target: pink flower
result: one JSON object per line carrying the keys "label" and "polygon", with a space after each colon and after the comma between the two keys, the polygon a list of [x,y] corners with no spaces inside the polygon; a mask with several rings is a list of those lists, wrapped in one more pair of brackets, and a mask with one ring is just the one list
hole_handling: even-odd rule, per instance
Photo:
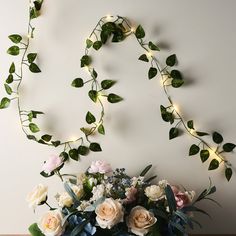
{"label": "pink flower", "polygon": [[126,203],[126,204],[134,202],[136,200],[136,196],[137,192],[138,192],[136,188],[132,186],[133,187],[131,187],[127,189],[126,190],[126,194],[125,192],[126,198],[124,199],[124,203]]}
{"label": "pink flower", "polygon": [[51,155],[49,159],[45,162],[42,168],[42,169],[45,173],[49,174],[55,170],[56,169],[63,164],[63,163],[60,157],[55,155]]}
{"label": "pink flower", "polygon": [[172,190],[174,194],[177,206],[177,209],[180,209],[191,203],[194,197],[195,193],[194,191],[188,191],[182,192],[179,187],[175,186],[171,186]]}
{"label": "pink flower", "polygon": [[108,165],[108,163],[104,161],[99,160],[97,161],[93,161],[88,171],[90,173],[98,173],[103,174],[107,173],[112,172],[112,168],[111,167],[109,163]]}

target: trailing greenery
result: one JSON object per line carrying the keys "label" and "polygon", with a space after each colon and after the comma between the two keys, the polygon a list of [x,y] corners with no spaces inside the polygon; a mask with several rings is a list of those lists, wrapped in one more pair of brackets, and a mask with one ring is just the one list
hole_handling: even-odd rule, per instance
{"label": "trailing greenery", "polygon": [[[217,132],[210,133],[199,131],[194,128],[194,121],[190,120],[186,122],[183,117],[175,107],[168,90],[169,87],[178,88],[184,85],[184,79],[181,72],[176,69],[177,56],[173,54],[166,58],[164,69],[159,64],[157,58],[153,55],[154,51],[160,51],[160,48],[154,42],[145,40],[145,29],[140,25],[135,29],[133,29],[127,19],[121,16],[111,17],[102,17],[98,22],[86,41],[85,53],[81,58],[81,67],[87,69],[91,79],[86,79],[78,77],[71,82],[71,86],[75,88],[89,87],[88,95],[92,102],[96,103],[100,108],[100,114],[98,118],[88,110],[85,116],[86,125],[81,127],[82,135],[75,140],[71,140],[63,141],[54,139],[53,135],[45,133],[41,134],[39,125],[37,123],[37,118],[45,113],[34,110],[23,110],[21,107],[21,99],[19,91],[24,76],[23,71],[23,67],[27,67],[31,73],[40,73],[41,69],[37,64],[37,58],[38,56],[36,52],[30,52],[29,47],[34,35],[35,28],[31,24],[33,20],[39,16],[43,0],[34,0],[29,10],[28,36],[26,40],[22,35],[14,34],[10,35],[9,39],[13,44],[6,52],[13,56],[20,56],[20,68],[18,72],[13,61],[9,68],[9,74],[4,85],[6,92],[9,96],[2,98],[0,105],[0,109],[7,108],[13,100],[17,100],[18,111],[22,129],[28,139],[32,140],[41,144],[57,147],[60,146],[64,147],[63,152],[60,154],[65,162],[70,158],[77,161],[80,159],[80,155],[87,155],[89,151],[97,152],[102,151],[100,144],[90,141],[90,136],[96,133],[104,135],[105,131],[104,117],[105,113],[104,104],[104,97],[110,103],[117,103],[122,101],[123,99],[120,95],[110,92],[116,83],[114,80],[100,80],[98,73],[92,65],[93,60],[89,54],[90,50],[98,51],[106,44],[111,43],[119,43],[131,36],[135,37],[139,46],[144,50],[143,54],[139,56],[138,60],[147,63],[147,78],[150,79],[158,78],[162,81],[164,92],[167,98],[168,104],[160,106],[161,116],[164,121],[173,125],[169,131],[169,139],[173,139],[181,135],[181,130],[193,137],[197,143],[192,144],[189,150],[189,156],[199,154],[199,159],[203,162],[210,160],[208,170],[214,170],[224,164],[225,176],[230,181],[232,174],[232,170],[231,163],[226,159],[225,154],[233,151],[236,145],[232,143],[224,142],[223,136]],[[209,143],[202,137],[212,135],[212,143]]]}

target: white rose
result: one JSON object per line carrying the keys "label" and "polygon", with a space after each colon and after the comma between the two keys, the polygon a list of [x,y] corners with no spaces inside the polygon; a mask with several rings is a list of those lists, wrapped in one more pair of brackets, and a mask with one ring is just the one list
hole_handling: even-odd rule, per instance
{"label": "white rose", "polygon": [[62,215],[60,211],[56,210],[52,211],[49,211],[44,214],[38,223],[38,226],[42,233],[46,236],[59,236],[63,234],[64,228],[62,225],[63,216]]}
{"label": "white rose", "polygon": [[161,188],[165,189],[169,183],[168,182],[167,180],[162,180],[158,182],[158,184]]}
{"label": "white rose", "polygon": [[141,236],[142,236],[146,235],[149,231],[151,226],[152,226],[156,223],[157,219],[154,217],[153,213],[150,212],[143,207],[139,206],[135,206],[131,211],[130,214],[127,219],[127,225],[130,231],[136,235]]}
{"label": "white rose", "polygon": [[[56,198],[58,202],[58,205],[63,208],[64,207],[68,207],[68,208],[72,206],[73,204],[73,200],[70,195],[66,192],[62,192],[64,193],[59,194]],[[70,184],[70,186],[73,191],[78,198],[82,198],[80,197],[82,196],[84,192],[83,190],[83,186],[79,186]]]}
{"label": "white rose", "polygon": [[33,191],[28,194],[26,199],[29,205],[29,207],[32,207],[34,209],[39,205],[47,200],[48,187],[43,185],[44,184],[40,184],[36,186],[33,190]]}
{"label": "white rose", "polygon": [[145,190],[145,195],[152,201],[157,201],[164,197],[165,195],[164,189],[159,186],[156,185],[152,185],[148,187]]}
{"label": "white rose", "polygon": [[95,212],[97,216],[96,218],[97,222],[100,227],[105,229],[106,228],[110,229],[115,225],[121,222],[123,222],[124,213],[122,205],[118,200],[115,200],[111,198],[107,198],[104,202],[97,206]]}

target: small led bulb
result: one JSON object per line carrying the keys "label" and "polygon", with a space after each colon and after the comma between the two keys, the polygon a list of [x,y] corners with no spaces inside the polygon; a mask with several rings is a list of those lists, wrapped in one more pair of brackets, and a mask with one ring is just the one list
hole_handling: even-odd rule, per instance
{"label": "small led bulb", "polygon": [[152,52],[151,53],[150,51],[145,54],[150,58],[152,58],[153,55]]}
{"label": "small led bulb", "polygon": [[107,20],[111,20],[112,18],[112,17],[109,13],[106,17]]}
{"label": "small led bulb", "polygon": [[137,30],[133,27],[131,27],[130,31],[133,33]]}
{"label": "small led bulb", "polygon": [[173,109],[177,112],[179,112],[178,106],[175,104],[173,104]]}

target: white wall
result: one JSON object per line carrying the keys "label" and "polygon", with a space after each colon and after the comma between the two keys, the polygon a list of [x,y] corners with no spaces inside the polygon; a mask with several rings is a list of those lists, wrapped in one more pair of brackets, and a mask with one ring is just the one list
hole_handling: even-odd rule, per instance
{"label": "white wall", "polygon": [[[45,0],[42,17],[36,20],[37,27],[31,51],[38,51],[40,66],[43,72],[38,75],[28,74],[21,91],[23,103],[26,108],[46,111],[41,123],[45,130],[56,134],[58,138],[66,139],[77,134],[84,123],[85,112],[95,108],[84,94],[86,90],[77,90],[70,87],[70,81],[78,75],[86,77],[86,73],[79,69],[79,61],[84,49],[84,41],[100,17],[109,13],[125,16],[137,24],[141,23],[146,30],[147,38],[164,46],[159,58],[163,60],[168,54],[177,53],[179,61],[179,69],[183,72],[188,85],[171,91],[173,98],[179,106],[181,112],[186,119],[194,119],[197,127],[210,132],[216,130],[224,134],[225,140],[235,142],[236,138],[235,117],[235,100],[236,35],[235,31],[236,13],[236,1],[232,0],[191,0],[151,0],[147,1],[121,0],[117,1],[111,0],[88,1],[84,0]],[[125,102],[114,105],[107,105],[106,126],[107,135],[99,140],[104,148],[102,153],[90,155],[78,163],[72,163],[67,169],[73,172],[83,171],[93,159],[105,159],[110,161],[114,167],[126,167],[130,174],[135,174],[147,164],[154,163],[154,171],[161,178],[166,178],[173,183],[181,183],[187,188],[200,192],[208,183],[208,177],[211,177],[218,190],[214,197],[222,204],[222,209],[208,202],[200,204],[212,215],[212,220],[202,216],[198,217],[204,226],[202,230],[196,229],[195,233],[236,233],[235,219],[236,215],[235,197],[236,193],[236,180],[234,175],[231,182],[227,183],[221,171],[208,172],[206,164],[202,164],[199,157],[188,157],[188,147],[194,141],[186,134],[172,141],[168,141],[168,131],[170,127],[161,120],[159,112],[159,104],[168,104],[157,79],[150,81],[146,78],[147,65],[136,60],[142,51],[133,37],[120,44],[108,46],[95,55],[95,63],[97,70],[102,78],[119,80],[113,91],[125,97]],[[0,181],[1,187],[0,202],[1,206],[0,217],[0,233],[27,233],[27,228],[46,208],[38,209],[35,214],[27,207],[25,196],[33,186],[40,182],[47,183],[50,187],[50,202],[54,202],[53,197],[58,189],[62,188],[58,179],[54,178],[47,181],[39,176],[42,163],[51,154],[59,151],[27,140],[21,131],[17,114],[16,106],[14,102],[9,109],[0,111],[0,136]],[[14,33],[25,34],[27,25],[27,1],[17,0],[0,1],[0,70],[1,82],[0,97],[5,96],[3,86],[12,58],[4,53],[10,45],[7,35]],[[236,158],[234,153],[229,158],[236,167]]]}

